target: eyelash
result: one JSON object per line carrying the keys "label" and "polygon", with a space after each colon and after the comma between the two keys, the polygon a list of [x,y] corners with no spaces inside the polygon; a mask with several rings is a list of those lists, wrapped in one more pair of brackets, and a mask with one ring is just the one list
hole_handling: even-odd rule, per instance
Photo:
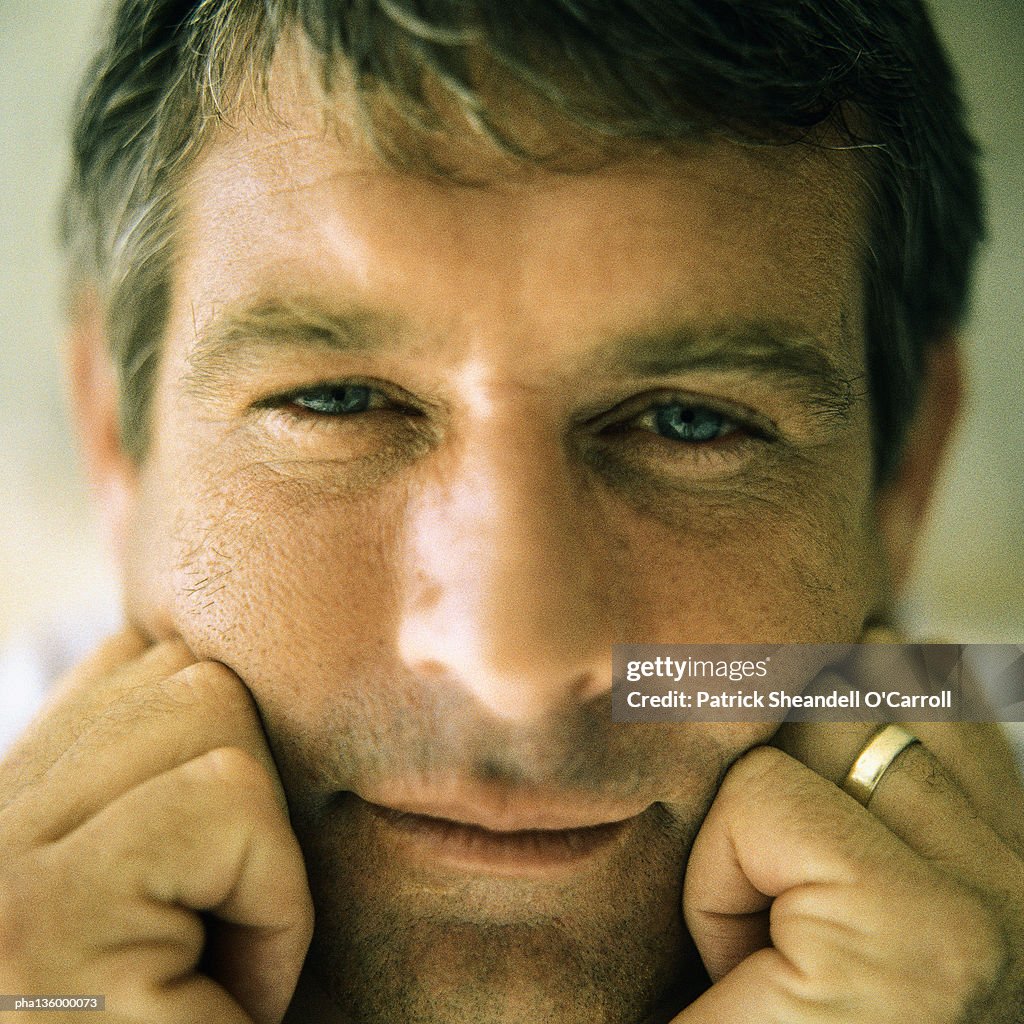
{"label": "eyelash", "polygon": [[[387,407],[388,404],[395,404],[379,389],[363,383],[347,383],[339,385],[331,385],[310,389],[291,395],[289,399],[291,405],[304,410],[309,414],[331,418],[341,418]],[[308,402],[318,400],[324,403],[332,400],[331,393],[344,393],[344,392],[361,393],[348,395],[348,400],[356,405],[364,397],[367,404],[360,408],[343,408],[335,412],[328,412],[322,409],[317,409],[301,404],[303,400]],[[384,398],[382,402],[372,403],[375,396]],[[337,394],[334,394],[333,401],[339,401]],[[343,406],[345,400],[341,399]]]}
{"label": "eyelash", "polygon": [[[649,456],[671,462],[687,458],[711,469],[733,465],[755,446],[777,440],[773,427],[751,412],[737,409],[726,403],[674,392],[665,392],[635,398],[587,421],[595,435],[605,440],[632,434],[649,436],[640,440]],[[260,402],[260,406],[276,409],[312,429],[332,427],[334,421],[376,412],[395,413],[409,417],[423,416],[411,399],[404,401],[372,381],[352,380],[303,388]],[[362,401],[368,403],[364,407],[332,412],[301,405],[327,399],[347,391],[362,394],[349,394],[348,400],[357,405]],[[685,439],[665,436],[666,420],[679,432],[707,430],[709,422],[718,421],[721,432],[713,437]]]}
{"label": "eyelash", "polygon": [[[305,420],[311,425],[329,425],[329,421],[355,417],[363,413],[378,412],[395,412],[414,417],[422,415],[422,411],[409,395],[391,393],[393,389],[386,389],[371,381],[351,380],[300,388],[256,402],[254,408],[278,410],[297,420]],[[366,392],[373,403],[366,407],[330,412],[314,409],[299,403],[303,400],[310,401],[318,396],[327,396],[331,393],[355,390]]]}

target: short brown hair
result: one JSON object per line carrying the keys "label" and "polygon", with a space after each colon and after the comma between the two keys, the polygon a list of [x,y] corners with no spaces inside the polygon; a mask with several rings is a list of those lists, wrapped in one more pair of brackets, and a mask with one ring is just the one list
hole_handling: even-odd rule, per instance
{"label": "short brown hair", "polygon": [[355,87],[366,129],[389,159],[403,159],[402,143],[373,116],[379,97],[416,131],[437,131],[456,110],[462,120],[522,161],[558,158],[526,147],[479,88],[480,60],[591,138],[621,145],[699,138],[711,132],[760,143],[815,142],[828,124],[831,137],[862,150],[868,167],[870,218],[864,256],[866,347],[877,475],[881,480],[895,467],[918,398],[927,348],[962,322],[983,221],[976,147],[967,129],[955,78],[920,0],[515,0],[122,0],[82,90],[74,134],[73,167],[62,220],[74,287],[89,282],[103,298],[111,349],[121,377],[123,435],[127,450],[140,460],[146,451],[149,398],[168,309],[177,190],[211,123],[228,115],[233,99],[257,93],[283,37],[298,30],[318,60],[328,95],[341,65]]}

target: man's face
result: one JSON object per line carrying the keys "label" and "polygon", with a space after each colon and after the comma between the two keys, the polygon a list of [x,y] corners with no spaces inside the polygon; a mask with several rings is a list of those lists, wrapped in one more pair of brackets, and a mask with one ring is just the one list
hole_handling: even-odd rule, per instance
{"label": "man's face", "polygon": [[525,173],[474,187],[396,172],[322,127],[314,102],[293,99],[283,122],[222,130],[204,152],[185,191],[179,260],[153,408],[154,442],[137,480],[125,563],[130,613],[155,636],[181,634],[198,656],[225,662],[248,684],[261,712],[307,861],[319,921],[306,986],[326,990],[358,1020],[633,1021],[650,1015],[688,969],[679,897],[686,853],[727,765],[771,731],[760,725],[612,726],[609,715],[612,642],[852,641],[883,598],[863,385],[859,218],[848,166],[800,146],[754,149],[709,142],[677,155],[641,156],[577,174]]}

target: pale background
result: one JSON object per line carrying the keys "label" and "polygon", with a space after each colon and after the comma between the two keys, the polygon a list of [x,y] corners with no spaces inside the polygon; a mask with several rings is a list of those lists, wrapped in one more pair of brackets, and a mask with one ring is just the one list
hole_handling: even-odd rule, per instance
{"label": "pale background", "polygon": [[[116,589],[97,529],[89,516],[66,415],[60,367],[60,264],[55,243],[55,206],[65,166],[65,145],[71,96],[95,39],[101,0],[0,0],[0,122],[4,144],[0,153],[0,236],[5,256],[0,282],[0,644],[32,626],[76,619],[116,606]],[[992,237],[981,266],[975,315],[967,341],[973,396],[938,509],[932,520],[907,605],[907,617],[918,630],[959,640],[1024,641],[1024,390],[1020,381],[1024,364],[1024,289],[1022,283],[1024,180],[1024,5],[1020,0],[934,0],[937,22],[960,68],[976,128],[985,147]]]}

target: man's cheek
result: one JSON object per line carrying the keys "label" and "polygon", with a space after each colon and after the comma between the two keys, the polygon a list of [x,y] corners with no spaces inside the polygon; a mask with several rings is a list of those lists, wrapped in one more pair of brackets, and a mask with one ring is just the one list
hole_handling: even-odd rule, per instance
{"label": "man's cheek", "polygon": [[141,507],[128,582],[129,612],[156,635],[179,634],[199,656],[224,661],[248,681],[271,677],[284,686],[337,675],[361,642],[370,643],[369,628],[378,628],[389,606],[385,572],[389,518],[377,495],[328,494],[300,479],[286,478],[262,463],[231,473],[201,474],[221,481],[218,486],[150,496],[150,507]]}
{"label": "man's cheek", "polygon": [[623,606],[624,639],[631,642],[846,642],[857,638],[863,620],[878,605],[883,590],[878,542],[863,512],[840,498],[819,494],[800,500],[746,500],[678,503],[671,518],[647,516],[631,520],[621,534],[618,546],[625,554],[620,572],[630,602]]}

